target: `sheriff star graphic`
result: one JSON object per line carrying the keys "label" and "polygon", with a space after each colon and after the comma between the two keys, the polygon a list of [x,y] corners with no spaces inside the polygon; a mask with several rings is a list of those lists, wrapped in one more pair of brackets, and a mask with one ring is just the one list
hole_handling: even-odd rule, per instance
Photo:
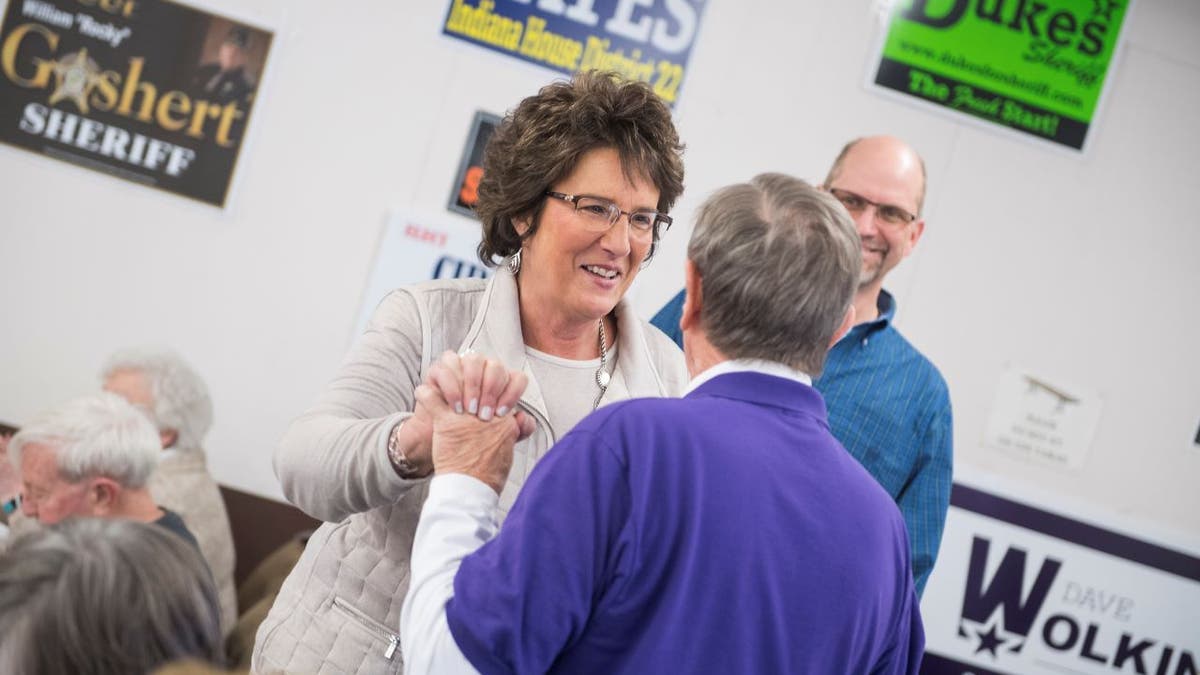
{"label": "sheriff star graphic", "polygon": [[56,77],[56,85],[47,102],[52,105],[62,100],[69,100],[75,103],[81,112],[86,114],[88,110],[87,99],[101,77],[101,71],[97,63],[88,56],[86,48],[82,48],[76,53],[67,55],[55,62],[53,70]]}

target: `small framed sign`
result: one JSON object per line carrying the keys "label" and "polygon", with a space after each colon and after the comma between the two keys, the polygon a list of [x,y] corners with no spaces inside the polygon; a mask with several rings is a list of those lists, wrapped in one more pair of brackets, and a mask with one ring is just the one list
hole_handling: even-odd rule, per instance
{"label": "small framed sign", "polygon": [[494,114],[479,110],[475,115],[467,138],[462,157],[451,192],[448,207],[450,211],[473,218],[474,214],[473,208],[477,200],[477,189],[483,174],[482,162],[484,150],[491,135],[501,118]]}

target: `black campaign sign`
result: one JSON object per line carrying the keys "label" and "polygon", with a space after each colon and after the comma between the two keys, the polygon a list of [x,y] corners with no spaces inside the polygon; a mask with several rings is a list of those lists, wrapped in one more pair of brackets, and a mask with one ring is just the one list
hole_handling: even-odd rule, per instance
{"label": "black campaign sign", "polygon": [[272,39],[270,32],[220,16],[162,0],[10,0],[0,30],[0,142],[219,206],[224,206]]}

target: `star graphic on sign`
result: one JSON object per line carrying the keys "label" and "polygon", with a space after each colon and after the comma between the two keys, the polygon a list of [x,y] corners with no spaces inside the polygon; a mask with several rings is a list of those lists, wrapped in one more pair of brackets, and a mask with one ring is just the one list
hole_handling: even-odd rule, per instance
{"label": "star graphic on sign", "polygon": [[52,105],[64,99],[74,102],[83,114],[88,112],[87,98],[102,76],[98,64],[88,56],[86,48],[82,48],[79,52],[68,55],[55,62],[53,70],[57,80],[55,90],[51,93],[48,102]]}
{"label": "star graphic on sign", "polygon": [[1092,15],[1097,17],[1101,17],[1110,22],[1112,21],[1112,15],[1113,11],[1121,8],[1120,0],[1093,0],[1094,7]]}
{"label": "star graphic on sign", "polygon": [[997,630],[995,624],[986,632],[975,630],[981,642],[975,652],[977,654],[987,649],[994,659],[998,657],[996,649],[1006,641],[997,635]]}

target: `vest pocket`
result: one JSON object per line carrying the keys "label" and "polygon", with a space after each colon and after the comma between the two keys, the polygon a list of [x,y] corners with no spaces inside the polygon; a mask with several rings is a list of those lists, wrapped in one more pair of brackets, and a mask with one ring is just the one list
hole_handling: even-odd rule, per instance
{"label": "vest pocket", "polygon": [[389,660],[393,659],[398,648],[399,642],[399,636],[393,632],[384,624],[376,620],[341,598],[334,595],[332,605],[333,609],[340,612],[343,616],[366,631],[378,637],[382,642],[380,649],[384,657]]}

